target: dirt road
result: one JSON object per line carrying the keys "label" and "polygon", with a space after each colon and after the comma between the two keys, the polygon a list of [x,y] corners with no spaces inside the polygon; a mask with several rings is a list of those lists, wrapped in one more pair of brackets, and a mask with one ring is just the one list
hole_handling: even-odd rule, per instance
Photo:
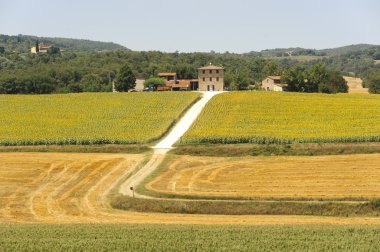
{"label": "dirt road", "polygon": [[202,92],[202,98],[191,107],[174,127],[163,139],[158,144],[153,147],[154,153],[151,158],[150,161],[135,174],[128,179],[120,186],[119,193],[132,197],[133,196],[141,198],[150,198],[150,197],[138,194],[133,192],[130,188],[135,188],[159,166],[163,160],[166,154],[180,138],[190,127],[196,119],[203,109],[209,100],[216,95],[223,92]]}

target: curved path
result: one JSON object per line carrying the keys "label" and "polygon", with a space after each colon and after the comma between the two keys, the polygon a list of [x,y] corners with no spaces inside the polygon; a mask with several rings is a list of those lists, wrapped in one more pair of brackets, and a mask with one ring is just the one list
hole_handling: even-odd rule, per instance
{"label": "curved path", "polygon": [[132,197],[147,198],[151,198],[151,197],[135,193],[130,188],[137,188],[140,183],[147,177],[160,165],[164,158],[166,154],[181,137],[190,127],[199,115],[209,100],[214,96],[223,92],[202,92],[202,96],[200,100],[193,105],[185,114],[169,133],[169,134],[165,136],[163,140],[153,147],[154,152],[149,162],[136,173],[129,178],[121,185],[119,189],[119,193]]}

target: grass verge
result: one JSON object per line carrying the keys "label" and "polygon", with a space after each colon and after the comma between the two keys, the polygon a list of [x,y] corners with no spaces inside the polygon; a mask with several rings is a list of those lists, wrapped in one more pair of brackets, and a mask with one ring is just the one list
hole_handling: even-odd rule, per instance
{"label": "grass verge", "polygon": [[49,145],[27,146],[0,146],[0,152],[65,152],[86,153],[124,153],[137,154],[151,151],[150,147],[146,145],[113,145],[108,145]]}
{"label": "grass verge", "polygon": [[330,155],[359,154],[363,154],[380,153],[380,143],[375,142],[373,143],[323,143],[315,144],[317,143],[303,144],[215,144],[179,145],[170,152],[177,155],[208,156],[234,157],[247,156],[307,156]]}
{"label": "grass verge", "polygon": [[133,198],[126,196],[119,195],[112,200],[111,206],[115,208],[129,211],[148,212],[174,213],[189,214],[209,214],[232,215],[304,215],[327,216],[380,216],[380,207],[371,202],[361,203],[319,202],[289,202],[243,201],[222,201],[192,200],[169,200]]}

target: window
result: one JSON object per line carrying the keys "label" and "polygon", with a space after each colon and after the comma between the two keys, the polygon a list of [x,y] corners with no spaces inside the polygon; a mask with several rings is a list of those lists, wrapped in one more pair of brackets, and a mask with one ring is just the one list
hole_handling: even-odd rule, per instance
{"label": "window", "polygon": [[212,74],[212,70],[210,70],[209,73]]}
{"label": "window", "polygon": [[212,81],[212,77],[210,77],[210,81]]}
{"label": "window", "polygon": [[219,74],[219,70],[216,70],[216,73]]}
{"label": "window", "polygon": [[219,77],[218,78],[217,76],[216,81],[219,81]]}
{"label": "window", "polygon": [[202,73],[205,74],[205,70],[203,70]]}
{"label": "window", "polygon": [[205,81],[205,77],[203,77],[203,81]]}

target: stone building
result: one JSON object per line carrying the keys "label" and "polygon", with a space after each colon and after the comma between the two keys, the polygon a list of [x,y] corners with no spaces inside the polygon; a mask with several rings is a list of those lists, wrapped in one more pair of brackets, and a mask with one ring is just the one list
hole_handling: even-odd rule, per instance
{"label": "stone building", "polygon": [[50,47],[51,46],[48,46],[44,44],[42,42],[37,44],[38,48],[35,46],[31,48],[31,52],[32,54],[43,53],[47,53],[47,52]]}
{"label": "stone building", "polygon": [[210,62],[209,66],[202,67],[198,69],[199,91],[223,91],[224,89],[224,67],[220,66],[213,66]]}
{"label": "stone building", "polygon": [[287,84],[285,84],[281,83],[281,76],[268,76],[268,77],[264,79],[261,83],[261,89],[263,89],[267,91],[286,91],[287,87]]}

